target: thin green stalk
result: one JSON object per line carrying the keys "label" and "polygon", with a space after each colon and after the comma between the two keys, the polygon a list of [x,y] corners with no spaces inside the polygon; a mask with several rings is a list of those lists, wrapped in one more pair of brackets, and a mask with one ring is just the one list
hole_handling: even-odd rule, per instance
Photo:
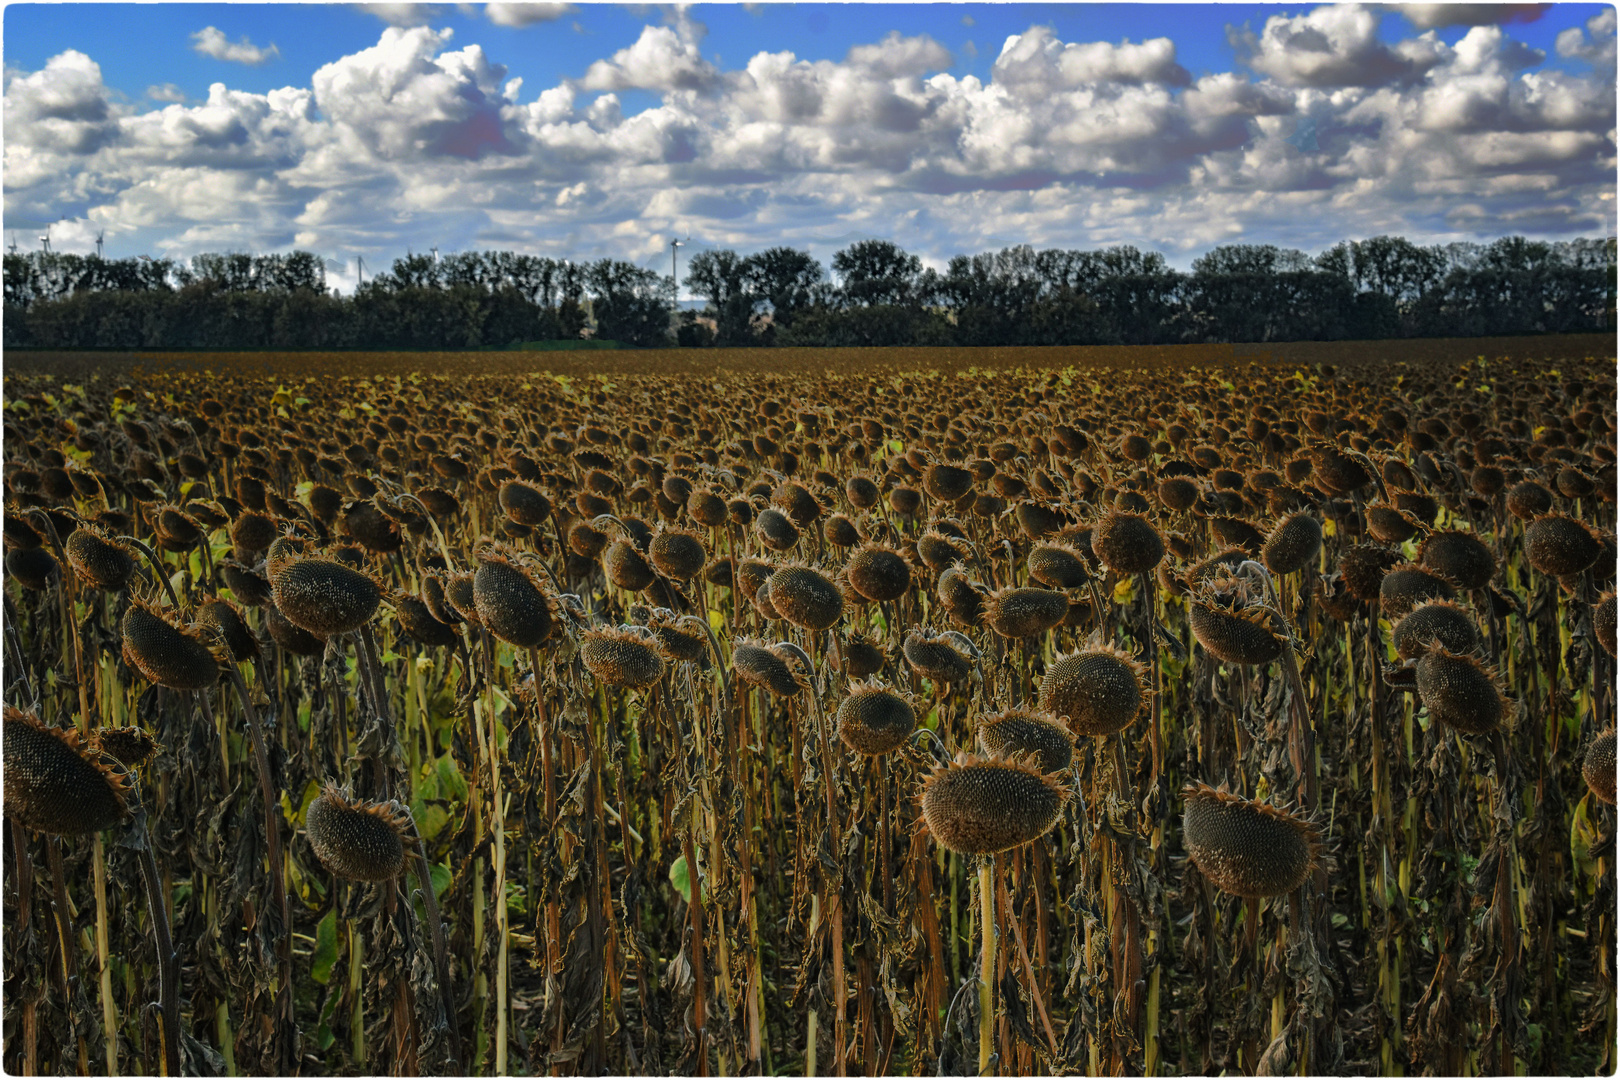
{"label": "thin green stalk", "polygon": [[348,992],[351,1003],[350,1023],[353,1065],[364,1067],[368,1062],[364,1015],[364,996],[361,986],[361,979],[364,957],[364,945],[362,935],[357,924],[352,919],[349,923],[349,951]]}
{"label": "thin green stalk", "polygon": [[507,1070],[508,982],[510,935],[508,931],[508,914],[505,896],[506,867],[505,818],[500,776],[500,755],[494,679],[493,635],[486,634],[484,653],[486,673],[487,728],[491,799],[491,824],[494,853],[494,873],[495,931],[498,937],[497,983],[496,987],[495,1072],[497,1076],[505,1075]]}
{"label": "thin green stalk", "polygon": [[986,856],[979,862],[978,877],[982,941],[979,986],[979,1043],[978,1076],[989,1075],[993,1043],[993,990],[996,941],[992,886],[993,856]]}

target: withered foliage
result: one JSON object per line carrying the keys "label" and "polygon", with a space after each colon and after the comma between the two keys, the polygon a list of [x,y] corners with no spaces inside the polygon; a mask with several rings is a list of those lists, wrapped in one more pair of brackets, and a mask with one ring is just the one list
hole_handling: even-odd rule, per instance
{"label": "withered foliage", "polygon": [[[526,372],[512,363],[415,371],[392,359],[367,377],[288,357],[7,374],[4,435],[6,794],[4,1067],[16,1074],[159,1073],[169,1050],[187,1074],[967,1074],[986,1029],[999,1074],[1594,1074],[1614,1071],[1615,383],[1611,358],[1457,362],[1395,347],[1330,365],[1122,354],[1092,367],[982,368],[881,352],[798,369]],[[987,1016],[977,993],[986,915],[994,921]],[[14,777],[13,741],[46,764]]]}

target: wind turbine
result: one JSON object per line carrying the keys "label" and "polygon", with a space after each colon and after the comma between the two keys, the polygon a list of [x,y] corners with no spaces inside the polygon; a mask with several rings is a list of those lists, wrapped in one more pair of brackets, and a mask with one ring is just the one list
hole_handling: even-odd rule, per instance
{"label": "wind turbine", "polygon": [[364,264],[363,257],[357,255],[357,288],[364,285]]}
{"label": "wind turbine", "polygon": [[103,250],[104,230],[100,230],[95,238],[96,256],[97,260],[102,259],[103,255]]}
{"label": "wind turbine", "polygon": [[49,228],[47,227],[45,234],[39,238],[44,254],[50,254],[50,247]]}
{"label": "wind turbine", "polygon": [[9,234],[10,240],[8,247],[8,252],[13,255],[17,254],[18,250],[18,246],[16,241],[14,232]]}

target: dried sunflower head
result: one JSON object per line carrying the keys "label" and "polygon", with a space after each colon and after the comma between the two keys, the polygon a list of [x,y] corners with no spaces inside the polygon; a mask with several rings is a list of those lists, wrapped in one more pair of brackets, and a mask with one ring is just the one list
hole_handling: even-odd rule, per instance
{"label": "dried sunflower head", "polygon": [[707,552],[702,540],[694,530],[680,526],[667,526],[654,535],[648,546],[648,556],[659,572],[672,579],[683,582],[689,580],[702,571],[707,560]]}
{"label": "dried sunflower head", "polygon": [[984,624],[1001,636],[1016,639],[1038,635],[1062,623],[1068,611],[1068,600],[1064,593],[1050,589],[1027,587],[1006,587],[991,593],[983,599],[983,614]]}
{"label": "dried sunflower head", "polygon": [[1123,575],[1145,573],[1154,569],[1165,555],[1164,543],[1157,529],[1144,515],[1116,510],[1111,512],[1095,525],[1092,537],[1092,549],[1105,567]]}
{"label": "dried sunflower head", "polygon": [[1275,617],[1270,609],[1261,604],[1249,601],[1247,583],[1222,576],[1203,582],[1193,592],[1189,601],[1189,620],[1199,644],[1223,662],[1242,665],[1263,665],[1278,659],[1288,646],[1287,640],[1277,632]]}
{"label": "dried sunflower head", "polygon": [[1042,773],[1056,773],[1068,768],[1073,758],[1075,737],[1068,727],[1048,713],[1021,707],[1015,707],[999,713],[982,717],[977,727],[977,741],[982,753],[995,758],[1018,757],[1033,754]]}
{"label": "dried sunflower head", "polygon": [[536,579],[522,566],[501,550],[488,547],[479,553],[479,564],[472,581],[473,601],[481,624],[499,639],[521,648],[537,647],[552,637],[559,627],[559,615],[556,597],[549,587]]}
{"label": "dried sunflower head", "polygon": [[121,591],[128,583],[136,565],[134,557],[127,547],[105,529],[93,523],[86,522],[79,525],[64,542],[64,553],[80,579],[93,587],[111,592]]}
{"label": "dried sunflower head", "polygon": [[837,715],[837,732],[844,744],[857,753],[876,756],[889,753],[902,744],[915,728],[916,716],[909,697],[879,681],[853,683],[849,694],[840,705]]}
{"label": "dried sunflower head", "polygon": [[775,649],[759,639],[742,638],[733,643],[732,663],[735,673],[746,682],[764,689],[777,697],[792,697],[808,687],[804,676]]}
{"label": "dried sunflower head", "polygon": [[273,600],[283,616],[295,625],[320,638],[352,632],[369,621],[381,600],[383,588],[370,574],[335,559],[305,556],[267,559]]}
{"label": "dried sunflower head", "polygon": [[1288,574],[1304,569],[1316,559],[1322,545],[1323,533],[1321,525],[1312,514],[1302,511],[1288,515],[1278,521],[1265,541],[1261,553],[1262,559],[1268,570],[1275,574]]}
{"label": "dried sunflower head", "polygon": [[1050,541],[1034,543],[1026,560],[1031,578],[1053,589],[1076,589],[1085,586],[1091,577],[1082,553],[1072,545],[1063,542]]}
{"label": "dried sunflower head", "polygon": [[1432,718],[1466,733],[1483,734],[1499,728],[1507,708],[1507,703],[1494,675],[1475,657],[1451,652],[1439,643],[1433,643],[1416,662],[1418,694]]}
{"label": "dried sunflower head", "polygon": [[1562,515],[1550,514],[1538,517],[1526,526],[1524,537],[1526,556],[1538,572],[1560,577],[1580,573],[1595,564],[1603,554],[1603,543],[1586,524],[1576,519]]}
{"label": "dried sunflower head", "polygon": [[1056,658],[1042,677],[1038,698],[1040,710],[1065,722],[1077,736],[1102,736],[1121,731],[1136,719],[1148,701],[1144,666],[1116,647],[1095,638],[1082,649]]}
{"label": "dried sunflower head", "polygon": [[845,572],[853,589],[867,600],[882,603],[896,600],[906,593],[911,583],[911,565],[901,553],[888,545],[877,543],[868,543],[850,556],[845,565]]}
{"label": "dried sunflower head", "polygon": [[1190,857],[1209,881],[1222,891],[1241,897],[1255,899],[1286,894],[1302,885],[1317,863],[1321,852],[1320,831],[1316,825],[1283,809],[1196,782],[1184,790],[1183,838]]}
{"label": "dried sunflower head", "polygon": [[329,783],[320,795],[310,803],[306,815],[305,830],[311,847],[326,868],[340,877],[360,881],[386,881],[398,876],[403,866],[410,825],[410,813],[397,802],[363,802],[349,798]]}
{"label": "dried sunflower head", "polygon": [[972,674],[974,658],[961,648],[958,635],[950,632],[938,633],[928,627],[910,629],[902,644],[902,652],[908,664],[916,674],[933,682],[949,684],[964,681]]}
{"label": "dried sunflower head", "polygon": [[1068,788],[1054,775],[1044,774],[1026,759],[986,758],[961,754],[949,764],[937,769],[924,781],[921,800],[923,815],[933,838],[947,849],[962,854],[986,855],[1015,848],[1040,838],[1055,825],[1068,798]]}
{"label": "dried sunflower head", "polygon": [[1479,645],[1479,636],[1472,617],[1458,605],[1448,600],[1430,600],[1420,603],[1395,625],[1392,635],[1393,643],[1401,660],[1411,660],[1423,654],[1432,642],[1437,641],[1451,652],[1459,654],[1472,653]]}
{"label": "dried sunflower head", "polygon": [[3,712],[4,794],[5,812],[28,828],[47,833],[73,835],[103,831],[123,821],[129,815],[127,779],[102,757],[99,744],[84,742],[77,731],[49,728],[32,714],[7,706]]}
{"label": "dried sunflower head", "polygon": [[803,564],[791,564],[777,569],[769,579],[770,603],[785,620],[800,628],[815,631],[825,630],[836,624],[843,614],[844,599],[836,584],[822,572]]}
{"label": "dried sunflower head", "polygon": [[1584,777],[1594,795],[1603,802],[1613,805],[1616,800],[1616,732],[1612,728],[1597,735],[1592,741],[1582,759],[1582,769]]}
{"label": "dried sunflower head", "polygon": [[597,680],[609,685],[642,689],[655,684],[664,673],[665,664],[654,633],[646,628],[616,627],[598,627],[586,631],[580,641],[580,654],[587,668]]}
{"label": "dried sunflower head", "polygon": [[121,623],[122,653],[126,662],[151,682],[174,690],[201,690],[213,686],[218,680],[227,655],[224,644],[215,634],[192,626],[180,626],[142,600],[131,603]]}

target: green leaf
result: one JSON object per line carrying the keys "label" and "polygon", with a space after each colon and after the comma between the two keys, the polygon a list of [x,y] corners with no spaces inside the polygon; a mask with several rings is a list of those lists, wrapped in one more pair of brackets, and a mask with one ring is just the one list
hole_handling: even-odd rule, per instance
{"label": "green leaf", "polygon": [[324,985],[328,982],[338,957],[336,936],[336,911],[334,907],[323,917],[317,927],[316,943],[313,953],[311,975],[318,982]]}
{"label": "green leaf", "polygon": [[507,906],[509,912],[524,915],[527,911],[527,891],[522,885],[516,882],[508,881],[506,887]]}
{"label": "green leaf", "polygon": [[446,754],[438,759],[437,770],[440,787],[454,802],[464,802],[467,797],[467,785],[465,779],[461,774],[452,755]]}
{"label": "green leaf", "polygon": [[683,855],[676,858],[669,869],[669,879],[686,903],[691,903],[691,882],[685,857]]}
{"label": "green leaf", "polygon": [[[308,807],[320,794],[322,790],[322,785],[311,778],[307,783],[299,803],[296,814],[289,815],[289,819],[295,826],[303,823],[306,819]],[[282,798],[286,799],[285,793]]]}
{"label": "green leaf", "polygon": [[411,806],[413,814],[420,816],[428,800],[445,799],[438,776],[437,759],[430,759],[419,766],[419,774],[413,787]]}
{"label": "green leaf", "polygon": [[450,819],[449,813],[439,803],[431,803],[426,805],[414,815],[419,831],[425,839],[432,839],[447,825]]}
{"label": "green leaf", "polygon": [[343,995],[339,994],[328,994],[320,1012],[318,1024],[315,1035],[315,1041],[321,1050],[325,1050],[333,1044],[335,1037],[331,1030],[331,1022]]}
{"label": "green leaf", "polygon": [[452,882],[453,875],[448,866],[433,862],[430,866],[430,873],[436,898],[441,897]]}

